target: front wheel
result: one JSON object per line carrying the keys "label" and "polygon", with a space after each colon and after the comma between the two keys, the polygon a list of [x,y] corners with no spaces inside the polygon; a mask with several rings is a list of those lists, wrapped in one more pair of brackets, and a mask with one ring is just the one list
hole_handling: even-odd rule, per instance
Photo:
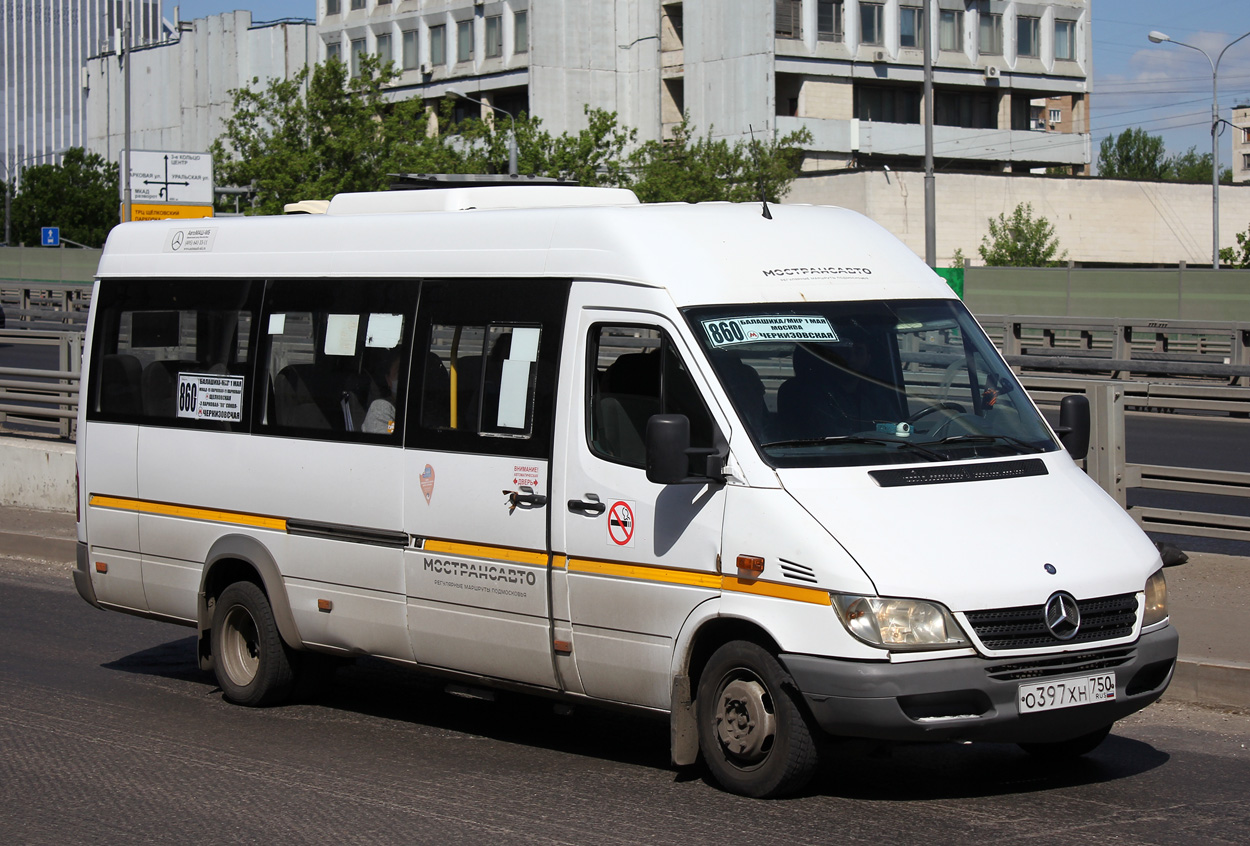
{"label": "front wheel", "polygon": [[793,682],[775,657],[757,644],[736,640],[720,647],[711,657],[700,677],[696,707],[700,748],[714,779],[730,792],[758,798],[770,798],[792,793],[802,788],[813,777],[818,765],[817,749],[802,706],[797,697]]}
{"label": "front wheel", "polygon": [[232,583],[221,594],[214,607],[211,638],[216,678],[227,699],[237,704],[256,707],[278,704],[289,698],[295,679],[292,656],[283,642],[266,595],[257,585],[245,581]]}

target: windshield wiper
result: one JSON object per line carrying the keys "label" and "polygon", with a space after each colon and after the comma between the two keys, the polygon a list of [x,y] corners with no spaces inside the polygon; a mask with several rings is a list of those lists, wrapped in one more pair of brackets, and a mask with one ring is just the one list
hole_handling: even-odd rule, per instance
{"label": "windshield wiper", "polygon": [[933,450],[909,441],[892,439],[852,435],[845,435],[814,438],[781,440],[761,444],[762,448],[823,445],[836,444],[868,444],[888,446],[894,446],[911,451],[917,452],[935,461],[945,461],[947,457]]}
{"label": "windshield wiper", "polygon": [[998,442],[1008,443],[1021,448],[1028,452],[1045,452],[1044,448],[1011,436],[988,434],[965,434],[947,437],[931,443],[931,445],[972,444],[982,443],[991,444]]}

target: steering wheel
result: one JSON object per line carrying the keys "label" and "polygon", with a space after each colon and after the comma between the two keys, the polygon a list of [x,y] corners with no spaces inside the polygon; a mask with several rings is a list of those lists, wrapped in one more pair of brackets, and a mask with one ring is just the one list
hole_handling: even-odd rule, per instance
{"label": "steering wheel", "polygon": [[913,425],[918,421],[931,414],[943,411],[951,411],[961,414],[967,413],[965,407],[957,403],[944,401],[941,401],[924,408],[907,418],[906,422]]}

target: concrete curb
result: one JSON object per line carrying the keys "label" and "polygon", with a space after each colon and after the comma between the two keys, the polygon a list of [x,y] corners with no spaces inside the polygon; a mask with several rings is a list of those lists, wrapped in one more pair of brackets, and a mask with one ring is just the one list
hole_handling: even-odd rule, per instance
{"label": "concrete curb", "polygon": [[1250,665],[1206,662],[1180,658],[1177,663],[1173,679],[1164,698],[1211,707],[1242,710],[1250,710]]}

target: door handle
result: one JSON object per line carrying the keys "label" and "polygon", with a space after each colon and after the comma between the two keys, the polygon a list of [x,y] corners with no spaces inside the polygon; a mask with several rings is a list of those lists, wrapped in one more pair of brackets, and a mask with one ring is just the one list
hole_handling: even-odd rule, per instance
{"label": "door handle", "polygon": [[548,502],[548,498],[544,495],[535,494],[531,486],[520,486],[519,491],[502,491],[507,497],[510,513],[518,508],[527,509],[544,506]]}
{"label": "door handle", "polygon": [[568,510],[572,512],[585,514],[591,516],[598,516],[602,514],[606,511],[606,507],[605,503],[601,502],[595,494],[587,494],[587,500],[569,500],[567,504]]}

